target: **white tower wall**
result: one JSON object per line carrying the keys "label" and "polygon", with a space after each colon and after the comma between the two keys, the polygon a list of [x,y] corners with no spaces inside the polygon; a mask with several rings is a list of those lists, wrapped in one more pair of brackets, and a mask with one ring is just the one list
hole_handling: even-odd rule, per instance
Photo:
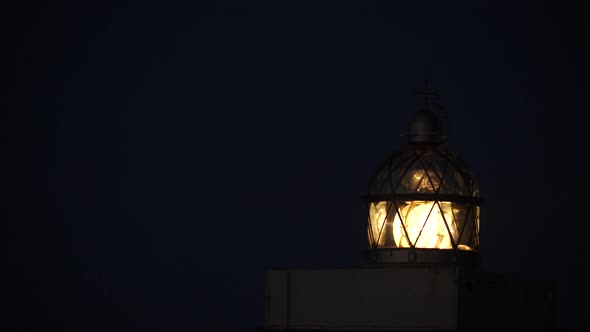
{"label": "white tower wall", "polygon": [[267,307],[266,328],[274,329],[319,329],[323,328],[340,329],[455,329],[457,325],[457,271],[452,267],[398,267],[316,270],[277,270],[268,272],[267,289]]}

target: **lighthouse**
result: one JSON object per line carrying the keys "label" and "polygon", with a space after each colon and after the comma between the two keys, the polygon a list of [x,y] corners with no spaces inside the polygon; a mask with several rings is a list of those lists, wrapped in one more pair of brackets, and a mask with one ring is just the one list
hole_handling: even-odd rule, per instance
{"label": "lighthouse", "polygon": [[480,243],[481,224],[494,222],[480,219],[482,201],[476,179],[460,156],[448,149],[445,125],[433,107],[432,99],[438,96],[438,91],[427,89],[420,92],[422,102],[408,124],[404,144],[384,159],[369,178],[367,191],[362,197],[367,210],[366,233],[366,245],[361,266],[349,268],[272,269],[267,274],[265,320],[264,330],[272,331],[289,330],[311,331],[316,330],[349,331],[449,330],[495,328],[541,328],[551,326],[553,314],[553,295],[551,283],[543,280],[510,276],[480,270]]}
{"label": "lighthouse", "polygon": [[387,157],[369,181],[368,194],[364,196],[368,209],[368,249],[365,256],[367,264],[411,263],[441,264],[466,267],[477,267],[479,260],[480,197],[477,182],[463,160],[455,153],[448,150],[441,122],[430,106],[430,98],[437,95],[436,91],[423,91],[424,101],[422,108],[418,111],[408,125],[407,144]]}

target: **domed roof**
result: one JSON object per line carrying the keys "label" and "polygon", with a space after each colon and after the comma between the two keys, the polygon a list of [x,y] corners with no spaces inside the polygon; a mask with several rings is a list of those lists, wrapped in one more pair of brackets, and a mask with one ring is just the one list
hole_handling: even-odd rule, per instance
{"label": "domed roof", "polygon": [[[395,152],[386,159],[370,179],[366,199],[369,213],[367,227],[368,241],[367,262],[376,263],[444,263],[455,264],[455,257],[463,257],[465,266],[476,266],[478,261],[480,208],[481,201],[476,181],[461,158],[457,155],[447,150],[441,123],[435,113],[430,110],[430,97],[434,93],[426,91],[424,106],[408,124],[408,144],[403,150]],[[444,250],[454,250],[449,262]]]}
{"label": "domed roof", "polygon": [[479,197],[479,191],[476,181],[460,157],[443,148],[419,149],[410,147],[405,150],[394,153],[384,161],[379,169],[371,178],[369,182],[368,194],[369,198],[378,199],[379,197],[402,194],[432,194],[471,197]]}
{"label": "domed roof", "polygon": [[441,125],[437,116],[431,111],[427,109],[420,110],[409,123],[408,128],[408,141],[410,144],[419,143],[436,144],[442,142],[442,136]]}

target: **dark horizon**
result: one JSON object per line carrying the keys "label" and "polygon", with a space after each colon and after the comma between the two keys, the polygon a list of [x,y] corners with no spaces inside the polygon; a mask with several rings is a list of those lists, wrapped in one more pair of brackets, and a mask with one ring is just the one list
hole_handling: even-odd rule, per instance
{"label": "dark horizon", "polygon": [[[32,155],[31,192],[25,208],[32,219],[14,218],[20,239],[11,252],[20,283],[12,311],[23,329],[93,330],[226,331],[254,329],[263,325],[265,272],[272,267],[359,265],[366,235],[366,210],[359,196],[366,194],[368,178],[383,159],[406,143],[402,135],[419,104],[415,92],[427,78],[441,93],[440,101],[448,113],[449,149],[462,155],[477,179],[484,202],[481,211],[481,268],[494,272],[541,277],[556,281],[556,327],[588,327],[586,304],[590,291],[585,265],[590,259],[586,236],[590,231],[585,212],[586,190],[589,67],[587,6],[580,2],[522,2],[465,0],[452,2],[340,3],[213,2],[205,5],[164,2],[92,2],[24,7],[14,21],[16,83],[20,104],[34,111],[27,121],[31,134],[14,146]],[[6,120],[6,133],[18,131]]]}

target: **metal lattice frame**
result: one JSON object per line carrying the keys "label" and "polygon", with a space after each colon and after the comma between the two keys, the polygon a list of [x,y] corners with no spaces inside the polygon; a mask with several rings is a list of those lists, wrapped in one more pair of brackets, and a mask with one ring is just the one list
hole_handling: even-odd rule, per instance
{"label": "metal lattice frame", "polygon": [[[453,248],[458,250],[460,245],[465,245],[475,250],[479,250],[479,208],[481,201],[477,185],[473,177],[463,162],[458,156],[443,149],[418,149],[412,148],[396,153],[387,158],[369,182],[369,194],[364,197],[369,205],[387,201],[387,208],[384,220],[392,220],[396,213],[402,221],[401,226],[411,249],[415,247],[433,210],[437,208],[441,215]],[[403,216],[399,206],[410,201],[430,201],[434,202],[430,208],[428,215],[422,222],[422,226],[418,235],[412,242],[404,221],[408,215]],[[368,229],[370,247],[375,249],[384,247],[392,248],[391,244],[386,246],[378,245],[387,223],[384,221],[379,230],[378,234],[374,234],[372,220],[369,214]],[[461,207],[465,215],[461,219],[455,209],[451,208],[451,220],[447,220],[440,202],[449,202]],[[406,177],[421,174],[416,181],[410,181]],[[409,182],[416,182],[414,187],[407,186]],[[454,237],[451,228],[459,232]]]}

